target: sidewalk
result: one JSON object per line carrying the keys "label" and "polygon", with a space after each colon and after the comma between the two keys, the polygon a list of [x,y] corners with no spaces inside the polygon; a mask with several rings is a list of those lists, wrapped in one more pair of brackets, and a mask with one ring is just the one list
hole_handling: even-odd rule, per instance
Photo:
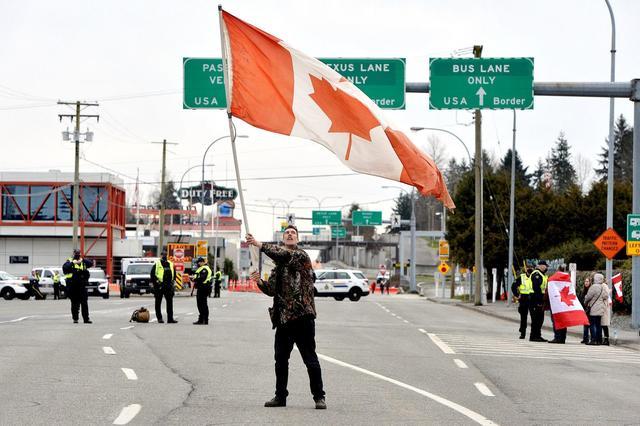
{"label": "sidewalk", "polygon": [[[472,303],[462,302],[456,299],[441,298],[435,297],[427,297],[426,300],[436,303],[456,306],[490,316],[510,321],[519,325],[520,317],[517,308],[517,304],[512,303],[509,307],[505,301],[499,301],[480,306],[476,306]],[[614,329],[617,334],[617,345],[633,350],[640,351],[640,337],[637,330],[631,329],[627,324],[626,328],[622,323],[628,323],[628,317],[613,316],[612,321],[612,325],[610,328],[610,340],[613,345],[614,341]],[[550,313],[546,311],[543,330],[553,333],[551,325]],[[573,327],[568,330],[568,333],[574,336],[582,337],[582,327]],[[517,326],[513,332],[517,335]],[[552,334],[545,337],[552,338]]]}

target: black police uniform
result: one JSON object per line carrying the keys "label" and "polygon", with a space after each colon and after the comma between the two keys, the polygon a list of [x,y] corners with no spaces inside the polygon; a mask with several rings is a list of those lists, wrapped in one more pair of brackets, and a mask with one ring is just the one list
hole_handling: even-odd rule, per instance
{"label": "black police uniform", "polygon": [[197,291],[196,298],[199,315],[198,320],[193,324],[208,324],[209,315],[209,311],[207,298],[210,296],[212,289],[211,281],[213,277],[211,270],[208,265],[204,265],[196,270],[196,275],[194,280],[196,289]]}
{"label": "black police uniform", "polygon": [[89,274],[88,268],[93,267],[93,261],[81,258],[78,258],[79,264],[73,262],[74,258],[70,258],[64,263],[62,268],[65,275],[66,289],[66,293],[71,302],[71,312],[74,323],[77,323],[79,318],[79,311],[81,310],[84,323],[91,323],[89,316],[88,301],[88,296],[86,286],[88,284]]}
{"label": "black police uniform", "polygon": [[544,320],[544,283],[543,272],[537,269],[533,271],[530,277],[531,283],[532,281],[533,292],[531,296],[530,310],[531,318],[531,327],[530,340],[547,341],[541,337],[541,332]]}
{"label": "black police uniform", "polygon": [[155,302],[155,311],[158,322],[163,324],[161,305],[163,297],[166,299],[167,321],[169,323],[175,323],[173,316],[174,279],[175,277],[170,264],[167,259],[164,258],[160,260],[160,265],[164,268],[163,281],[159,283],[156,274],[157,262],[152,268],[150,274],[152,284],[153,282]]}
{"label": "black police uniform", "polygon": [[213,297],[216,298],[220,298],[221,284],[221,275],[220,271],[219,271],[214,274],[214,293]]}

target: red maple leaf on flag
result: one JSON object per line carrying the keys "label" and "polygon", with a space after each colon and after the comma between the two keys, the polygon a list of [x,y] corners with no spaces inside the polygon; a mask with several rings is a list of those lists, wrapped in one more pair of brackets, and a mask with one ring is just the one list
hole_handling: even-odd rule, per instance
{"label": "red maple leaf on flag", "polygon": [[349,134],[349,142],[345,159],[349,160],[350,152],[352,144],[352,135],[356,135],[365,140],[372,142],[370,138],[370,130],[381,125],[380,123],[367,107],[357,99],[338,88],[334,88],[328,81],[323,78],[319,79],[309,74],[315,92],[309,95],[328,117],[332,122],[329,132],[339,133],[344,132]]}
{"label": "red maple leaf on flag", "polygon": [[570,294],[570,286],[566,286],[561,289],[559,293],[560,295],[560,300],[568,306],[573,306],[573,302],[576,298],[575,294]]}

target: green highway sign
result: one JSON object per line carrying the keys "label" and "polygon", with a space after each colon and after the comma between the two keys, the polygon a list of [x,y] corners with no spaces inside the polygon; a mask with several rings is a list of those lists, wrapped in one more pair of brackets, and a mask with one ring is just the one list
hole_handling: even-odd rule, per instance
{"label": "green highway sign", "polygon": [[322,228],[317,227],[313,227],[312,231],[312,235],[320,235],[321,231]]}
{"label": "green highway sign", "polygon": [[382,225],[382,211],[364,211],[358,210],[353,212],[352,217],[352,226],[367,226]]}
{"label": "green highway sign", "polygon": [[405,69],[406,59],[402,58],[317,58],[322,62],[329,66],[351,82],[361,90],[381,108],[386,109],[405,109]]}
{"label": "green highway sign", "polygon": [[345,238],[347,233],[346,232],[346,228],[345,228],[341,226],[331,227],[331,237],[334,238]]}
{"label": "green highway sign", "polygon": [[183,109],[226,109],[226,99],[223,74],[222,61],[220,58],[183,58]]}
{"label": "green highway sign", "polygon": [[342,225],[341,211],[331,211],[314,210],[312,213],[312,225]]}
{"label": "green highway sign", "polygon": [[430,92],[429,99],[430,109],[533,109],[534,98],[533,93],[533,80],[534,58],[430,58]]}
{"label": "green highway sign", "polygon": [[626,248],[627,255],[634,256],[640,255],[640,214],[627,214],[627,237]]}

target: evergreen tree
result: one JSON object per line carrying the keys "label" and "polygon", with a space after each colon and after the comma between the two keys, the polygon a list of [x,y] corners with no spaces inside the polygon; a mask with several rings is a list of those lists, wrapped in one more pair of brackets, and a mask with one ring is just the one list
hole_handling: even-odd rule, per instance
{"label": "evergreen tree", "polygon": [[552,180],[552,186],[555,191],[562,193],[566,191],[571,187],[576,185],[576,171],[571,161],[570,146],[563,132],[561,132],[552,151],[549,163]]}
{"label": "evergreen tree", "polygon": [[455,158],[451,158],[444,173],[445,180],[449,191],[452,196],[456,193],[459,184],[465,173],[469,172],[470,168],[468,164],[463,159],[459,164]]}
{"label": "evergreen tree", "polygon": [[[621,182],[632,182],[633,166],[633,128],[631,128],[622,114],[615,124],[614,133],[614,180]],[[608,142],[606,141],[605,145],[602,149],[598,163],[600,166],[595,171],[600,180],[607,181],[608,159]]]}
{"label": "evergreen tree", "polygon": [[545,181],[545,175],[547,172],[547,167],[545,163],[540,158],[537,163],[535,171],[532,173],[532,177],[531,182],[534,188],[539,189],[544,187]]}
{"label": "evergreen tree", "polygon": [[[392,210],[394,213],[399,215],[402,220],[410,220],[411,214],[411,198],[409,194],[403,191],[402,191],[396,199],[395,201],[395,205]],[[394,228],[388,227],[392,233],[396,233],[402,230],[409,230],[411,226],[401,224],[401,228]]]}
{"label": "evergreen tree", "polygon": [[[529,185],[532,177],[532,175],[527,173],[529,167],[524,167],[520,157],[516,149],[515,162],[515,170],[516,182],[521,184]],[[499,170],[506,172],[509,177],[512,169],[511,165],[512,159],[513,154],[511,149],[509,149],[501,161],[499,166]]]}

